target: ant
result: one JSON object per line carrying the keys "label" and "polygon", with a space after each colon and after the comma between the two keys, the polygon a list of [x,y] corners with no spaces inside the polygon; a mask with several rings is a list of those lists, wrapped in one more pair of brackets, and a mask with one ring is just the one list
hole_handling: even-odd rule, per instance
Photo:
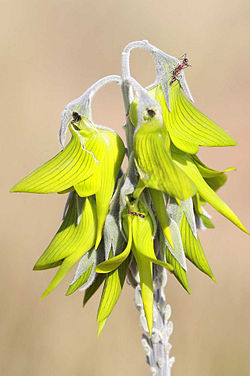
{"label": "ant", "polygon": [[128,210],[128,214],[135,215],[133,216],[138,216],[142,218],[145,218],[145,215],[134,211],[131,211],[129,208]]}
{"label": "ant", "polygon": [[173,76],[170,82],[170,86],[171,85],[177,80],[177,76],[181,70],[186,68],[190,66],[191,66],[188,62],[188,57],[187,59],[186,52],[181,58],[183,59],[181,64],[180,64],[175,68],[173,72]]}

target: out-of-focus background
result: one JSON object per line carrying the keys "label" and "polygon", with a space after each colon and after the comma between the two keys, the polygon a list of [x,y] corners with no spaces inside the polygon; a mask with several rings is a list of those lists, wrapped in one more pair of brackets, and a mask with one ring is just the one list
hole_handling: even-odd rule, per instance
{"label": "out-of-focus background", "polygon": [[[43,301],[38,299],[49,283],[55,271],[32,272],[32,267],[58,228],[66,196],[52,195],[9,194],[8,190],[22,177],[60,151],[57,139],[61,112],[67,103],[78,96],[103,75],[120,73],[120,58],[123,47],[130,41],[146,39],[171,55],[179,57],[186,52],[192,65],[185,73],[197,106],[226,130],[238,141],[238,146],[233,148],[202,149],[199,155],[205,163],[214,168],[237,167],[237,171],[229,174],[228,184],[220,191],[221,197],[232,207],[249,229],[250,178],[249,167],[250,107],[249,103],[250,59],[250,3],[246,1],[211,0],[207,2],[193,1],[172,1],[128,0],[124,1],[56,0],[47,1],[33,0],[12,1],[2,0],[0,4],[1,106],[1,241],[0,368],[0,376],[61,376],[150,375],[140,340],[141,332],[138,314],[133,303],[133,289],[127,285],[100,338],[96,338],[97,325],[95,321],[99,295],[82,310],[82,292],[69,297],[64,295],[72,276],[67,277],[56,290]],[[250,259],[249,238],[224,218],[210,209],[216,228],[200,234],[208,260],[218,282],[213,282],[191,266],[188,274],[192,291],[191,297],[186,293],[173,277],[169,276],[167,288],[167,300],[171,304],[174,330],[171,340],[173,347],[171,353],[176,359],[172,376],[207,376],[236,375],[245,376],[250,374],[250,280],[249,265]],[[113,84],[101,90],[94,100],[94,119],[98,123],[115,128],[124,139],[122,127],[125,120],[121,95],[118,87]],[[137,51],[132,54],[132,73],[143,84],[150,84],[154,79],[153,59],[145,52]]]}

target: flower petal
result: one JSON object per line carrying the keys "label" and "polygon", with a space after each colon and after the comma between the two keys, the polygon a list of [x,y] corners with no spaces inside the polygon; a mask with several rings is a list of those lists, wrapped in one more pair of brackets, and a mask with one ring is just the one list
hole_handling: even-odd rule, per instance
{"label": "flower petal", "polygon": [[106,319],[104,320],[100,322],[99,321],[98,327],[97,336],[98,338],[101,333],[106,323]]}
{"label": "flower petal", "polygon": [[132,222],[130,218],[128,221],[128,240],[127,245],[124,251],[116,256],[109,259],[97,265],[96,270],[97,273],[107,273],[111,272],[119,267],[127,258],[131,250],[132,240]]}
{"label": "flower petal", "polygon": [[178,225],[172,218],[168,216],[167,211],[166,204],[164,198],[163,193],[152,189],[150,191],[153,201],[157,216],[161,226],[163,232],[165,236],[167,245],[171,253],[180,265],[186,270],[187,270],[185,254],[183,248],[180,234]]}
{"label": "flower petal", "polygon": [[[170,153],[167,149],[168,138],[167,134],[162,133],[157,126],[157,118],[155,120],[147,123],[140,127],[135,136],[134,141],[134,148],[136,165],[141,178],[146,186],[167,193],[171,196],[184,200],[192,196],[196,193],[196,188],[193,182],[189,178],[173,161]],[[147,131],[146,126],[150,128],[150,132]]]}
{"label": "flower petal", "polygon": [[162,192],[152,189],[150,189],[150,192],[153,202],[156,213],[164,234],[169,243],[172,248],[174,248],[174,245],[170,229],[170,221],[168,217],[166,209],[166,205],[163,194]]}
{"label": "flower petal", "polygon": [[90,249],[95,239],[96,233],[95,225],[96,221],[96,212],[94,198],[85,198],[80,223],[77,224],[78,215],[77,206],[77,194],[74,192],[71,197],[68,210],[64,220],[58,231],[45,251],[34,266],[34,270],[38,270],[47,269],[51,264],[64,259],[75,253],[82,252],[81,256]]}
{"label": "flower petal", "polygon": [[[101,183],[100,178],[103,160],[106,156],[106,144],[104,140],[101,132],[99,132],[97,126],[92,124],[92,132],[87,132],[90,134],[86,139],[85,136],[86,130],[80,130],[79,133],[81,137],[85,140],[84,144],[86,149],[90,151],[95,158],[97,164],[97,168],[95,170],[94,174],[87,179],[79,183],[74,185],[75,189],[79,195],[79,196],[84,197],[92,195],[96,193],[100,187]],[[84,127],[84,123],[82,120],[82,127]]]}
{"label": "flower petal", "polygon": [[195,155],[193,155],[192,158],[197,167],[203,178],[213,178],[222,175],[226,172],[237,170],[233,167],[229,168],[222,170],[224,171],[219,171],[212,169],[208,167]]}
{"label": "flower petal", "polygon": [[[60,241],[62,249],[58,248],[58,244],[57,240],[54,248],[53,240],[51,244],[35,265],[35,269],[44,268],[48,264],[59,258],[61,259],[63,256],[63,261],[60,267],[52,281],[48,287],[43,294],[42,297],[43,298],[49,294],[61,281],[67,273],[72,267],[86,252],[93,247],[96,236],[96,232],[95,225],[96,218],[95,207],[93,198],[86,198],[84,208],[79,228],[81,225],[81,230],[76,231],[76,237],[67,238],[66,242],[64,243],[62,237]],[[73,243],[73,250],[71,247],[71,240]],[[70,250],[67,250],[67,246],[69,246]]]}
{"label": "flower petal", "polygon": [[96,241],[95,248],[97,248],[101,240],[102,236],[102,232],[104,224],[109,208],[115,185],[117,178],[125,153],[125,148],[122,139],[113,131],[106,128],[101,128],[100,131],[102,134],[105,145],[105,155],[102,162],[100,166],[100,185],[99,189],[96,193],[97,217],[98,221],[97,230],[97,236]]}
{"label": "flower petal", "polygon": [[152,262],[151,262],[146,258],[144,257],[139,253],[136,252],[134,253],[139,272],[140,278],[141,295],[142,295],[143,306],[149,331],[150,337],[152,333],[153,321],[153,279]]}
{"label": "flower petal", "polygon": [[191,294],[191,293],[188,281],[186,274],[186,272],[182,267],[178,261],[176,259],[171,253],[167,247],[165,247],[166,251],[165,252],[166,257],[166,261],[172,265],[173,267],[173,273],[177,279],[182,285],[189,294]]}
{"label": "flower petal", "polygon": [[183,215],[180,228],[183,244],[186,256],[193,264],[203,272],[209,276],[214,282],[216,280],[215,279],[207,261],[203,251],[202,248],[199,238],[195,238],[189,225],[185,216],[186,215]]}
{"label": "flower petal", "polygon": [[132,224],[133,240],[132,250],[136,258],[137,257],[144,257],[149,261],[162,266],[168,270],[172,271],[173,269],[172,265],[169,264],[157,259],[155,255],[154,248],[153,240],[154,228],[153,222],[148,214],[143,218],[134,216]]}
{"label": "flower petal", "polygon": [[95,293],[99,288],[103,282],[105,278],[105,274],[96,274],[95,280],[94,281],[90,287],[85,291],[85,293],[83,301],[83,305],[84,307],[89,300]]}
{"label": "flower petal", "polygon": [[157,87],[156,92],[155,99],[159,101],[163,110],[163,116],[167,129],[174,144],[183,151],[193,154],[198,152],[197,146],[229,146],[236,145],[236,143],[229,135],[206,116],[193,106],[193,104],[188,101],[182,93],[180,88],[180,84],[176,81],[171,85],[170,106],[172,111],[170,112],[166,104],[163,92],[160,86]]}
{"label": "flower petal", "polygon": [[194,163],[191,156],[183,153],[173,152],[172,155],[175,161],[185,172],[194,182],[201,197],[217,210],[219,212],[227,218],[244,232],[249,233],[238,218],[234,213],[223,201],[213,190],[205,181],[202,177],[198,169]]}
{"label": "flower petal", "polygon": [[101,322],[107,318],[111,313],[120,296],[124,283],[130,258],[128,257],[117,269],[107,275],[104,285],[102,295],[99,306],[98,310],[97,321]]}
{"label": "flower petal", "polygon": [[92,154],[85,150],[83,150],[78,134],[70,127],[72,137],[68,145],[59,153],[53,158],[31,173],[14,186],[11,190],[11,192],[21,192],[44,193],[53,193],[63,191],[69,188],[73,185],[90,177],[94,172],[97,166],[96,162]]}

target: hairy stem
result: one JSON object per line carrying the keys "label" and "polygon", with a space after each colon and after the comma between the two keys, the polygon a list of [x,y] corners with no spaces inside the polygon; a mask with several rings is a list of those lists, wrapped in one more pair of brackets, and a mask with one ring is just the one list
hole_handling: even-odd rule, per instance
{"label": "hairy stem", "polygon": [[[137,267],[132,263],[128,277],[131,284],[135,289],[135,303],[137,308],[140,312],[140,321],[145,332],[142,336],[142,345],[146,352],[146,360],[150,367],[151,372],[153,376],[171,376],[171,369],[175,359],[169,356],[171,346],[169,342],[169,338],[173,330],[173,324],[169,319],[171,315],[171,308],[169,304],[166,305],[166,300],[164,290],[167,280],[167,274],[166,270],[159,266],[154,266],[154,282],[153,280],[154,289],[153,316],[154,316],[152,336],[149,335],[148,329],[141,296],[140,284]],[[142,96],[145,90],[130,75],[130,53],[133,48],[142,48],[150,52],[156,60],[154,53],[161,52],[153,46],[147,41],[135,41],[127,45],[124,49],[122,55],[122,91],[127,120],[125,127],[127,141],[128,157],[133,149],[133,138],[135,127],[131,122],[129,116],[129,107],[134,98],[133,95],[133,88],[138,96]],[[159,242],[155,242],[155,253],[160,254],[160,246]]]}
{"label": "hairy stem", "polygon": [[169,319],[171,315],[171,308],[169,304],[166,304],[166,300],[164,290],[167,280],[167,273],[165,269],[157,266],[155,269],[154,280],[154,319],[152,335],[151,338],[149,335],[141,297],[141,293],[139,283],[135,290],[135,304],[140,313],[140,322],[145,332],[142,336],[142,345],[146,353],[146,360],[150,367],[151,372],[153,376],[171,376],[171,370],[175,360],[175,358],[170,356],[171,344],[169,343],[169,339],[173,331],[173,323]]}

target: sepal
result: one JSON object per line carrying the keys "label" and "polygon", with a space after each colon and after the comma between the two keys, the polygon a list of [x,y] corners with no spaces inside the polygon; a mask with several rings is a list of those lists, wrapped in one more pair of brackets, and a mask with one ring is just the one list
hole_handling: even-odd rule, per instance
{"label": "sepal", "polygon": [[160,118],[156,115],[139,127],[139,124],[134,137],[134,153],[136,166],[141,179],[147,187],[155,189],[166,193],[174,197],[184,200],[193,196],[196,192],[196,188],[194,184],[186,174],[173,162],[170,150],[170,142],[168,134],[163,128],[163,124]]}

